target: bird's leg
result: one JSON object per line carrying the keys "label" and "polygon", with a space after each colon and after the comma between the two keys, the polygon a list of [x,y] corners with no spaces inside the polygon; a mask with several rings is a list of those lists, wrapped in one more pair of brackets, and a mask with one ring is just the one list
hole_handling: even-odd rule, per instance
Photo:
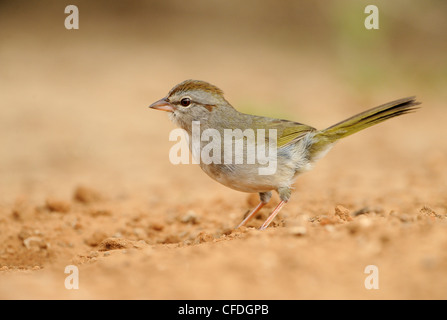
{"label": "bird's leg", "polygon": [[237,227],[238,228],[245,225],[250,219],[256,215],[262,207],[268,203],[272,195],[271,192],[262,192],[264,193],[260,193],[260,197],[261,201],[260,202],[245,218]]}
{"label": "bird's leg", "polygon": [[261,201],[245,218],[237,227],[238,228],[245,225],[258,211],[259,213],[259,210],[267,203],[265,203]]}
{"label": "bird's leg", "polygon": [[259,229],[259,230],[263,230],[266,229],[273,219],[274,219],[281,209],[286,202],[282,200],[277,206],[274,210],[270,215]]}
{"label": "bird's leg", "polygon": [[291,194],[291,190],[290,187],[282,187],[277,189],[277,191],[280,197],[281,201],[266,220],[260,228],[259,230],[263,230],[267,228],[268,226],[276,216],[284,205],[286,204],[289,199]]}

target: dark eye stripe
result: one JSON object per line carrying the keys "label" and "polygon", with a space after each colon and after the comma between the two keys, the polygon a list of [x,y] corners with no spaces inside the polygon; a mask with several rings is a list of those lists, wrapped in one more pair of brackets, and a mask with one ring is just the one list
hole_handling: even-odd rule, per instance
{"label": "dark eye stripe", "polygon": [[[192,104],[193,102],[190,98],[184,98],[177,102],[172,103],[176,105],[182,105],[180,106],[186,107]],[[197,106],[198,105],[202,106],[208,110],[210,112],[212,111],[214,107],[216,107],[215,105],[203,104],[204,103],[194,102]]]}

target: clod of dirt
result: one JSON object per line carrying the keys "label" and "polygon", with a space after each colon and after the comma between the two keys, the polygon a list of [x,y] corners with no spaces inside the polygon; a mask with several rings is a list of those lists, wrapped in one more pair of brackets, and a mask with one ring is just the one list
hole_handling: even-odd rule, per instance
{"label": "clod of dirt", "polygon": [[159,241],[159,243],[166,244],[170,244],[179,243],[180,241],[180,237],[174,234],[169,234],[171,235],[167,235],[162,241]]}
{"label": "clod of dirt", "polygon": [[199,221],[199,219],[195,212],[191,210],[190,210],[181,218],[181,222],[184,223],[197,224]]}
{"label": "clod of dirt", "polygon": [[150,230],[151,229],[157,231],[162,231],[164,229],[164,225],[161,223],[154,222],[149,225]]}
{"label": "clod of dirt", "polygon": [[323,215],[319,217],[318,216],[318,220],[320,224],[320,225],[324,226],[326,225],[330,225],[339,223],[339,219],[334,216],[329,216]]}
{"label": "clod of dirt", "polygon": [[353,213],[350,215],[355,217],[357,216],[369,213],[383,213],[384,209],[382,207],[378,206],[371,207],[367,206],[353,212]]}
{"label": "clod of dirt", "polygon": [[112,216],[112,211],[107,209],[101,209],[93,208],[89,210],[88,209],[88,214],[93,217],[104,216]]}
{"label": "clod of dirt", "polygon": [[80,186],[75,189],[73,197],[75,200],[83,203],[86,204],[97,202],[103,199],[102,195],[97,191],[83,186]]}
{"label": "clod of dirt", "polygon": [[62,200],[50,198],[49,197],[46,201],[45,207],[50,211],[55,212],[66,213],[70,211],[70,203],[67,202]]}
{"label": "clod of dirt", "polygon": [[48,248],[48,244],[41,238],[36,236],[32,236],[23,240],[23,243],[25,247],[29,250],[35,250],[37,251],[41,249],[46,249]]}
{"label": "clod of dirt", "polygon": [[92,258],[98,257],[99,254],[98,251],[91,251],[88,255],[87,257]]}
{"label": "clod of dirt", "polygon": [[208,233],[202,231],[202,232],[199,233],[195,239],[195,243],[197,243],[212,242],[214,240],[214,236]]}
{"label": "clod of dirt", "polygon": [[346,221],[351,221],[353,220],[350,214],[350,210],[349,210],[341,205],[337,205],[335,208],[335,216],[340,218],[341,220]]}
{"label": "clod of dirt", "polygon": [[403,213],[398,216],[398,217],[400,220],[400,221],[405,223],[412,222],[414,219],[414,217],[408,214],[404,213]]}
{"label": "clod of dirt", "polygon": [[135,248],[139,248],[140,249],[148,246],[146,242],[144,240],[136,241],[132,241],[127,239],[119,238],[108,238],[104,240],[103,240],[99,246],[98,251],[107,251],[125,249]]}
{"label": "clod of dirt", "polygon": [[420,210],[417,218],[420,220],[421,219],[427,218],[436,219],[442,219],[443,217],[435,212],[434,210],[427,206],[423,206]]}
{"label": "clod of dirt", "polygon": [[25,226],[20,230],[20,231],[18,234],[18,238],[23,241],[24,240],[31,237],[36,236],[38,237],[43,236],[42,232],[41,232],[37,229],[33,229],[29,227]]}

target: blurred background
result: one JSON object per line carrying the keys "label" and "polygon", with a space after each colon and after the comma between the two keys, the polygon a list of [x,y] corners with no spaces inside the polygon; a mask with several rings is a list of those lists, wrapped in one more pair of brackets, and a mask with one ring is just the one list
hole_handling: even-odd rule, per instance
{"label": "blurred background", "polygon": [[[276,1],[266,0],[62,1],[0,0],[0,253],[0,297],[113,298],[287,298],[445,298],[446,289],[447,145],[447,109],[447,1],[438,0],[415,1],[401,0]],[[238,110],[255,114],[290,119],[322,129],[362,111],[396,99],[416,95],[423,107],[415,113],[391,120],[345,139],[317,164],[313,171],[298,178],[291,200],[265,233],[254,229],[234,230],[244,214],[257,203],[257,195],[249,195],[223,187],[204,174],[197,165],[172,165],[169,161],[169,132],[175,128],[164,112],[147,109],[150,104],[166,95],[173,86],[186,79],[201,79],[221,87],[227,100]],[[64,290],[64,268],[69,262],[81,267],[82,291]],[[364,289],[365,265],[380,265],[380,291]],[[365,29],[365,6],[372,4],[379,8],[379,30]],[[68,4],[79,8],[79,30],[67,30],[64,25]],[[337,203],[358,214],[352,222],[332,220]],[[260,225],[271,209],[266,208],[251,226]]]}
{"label": "blurred background", "polygon": [[[11,202],[16,197],[43,197],[49,194],[69,195],[75,185],[85,183],[116,193],[129,191],[147,193],[158,192],[153,186],[169,185],[174,180],[191,184],[189,175],[201,171],[194,166],[172,166],[168,160],[169,147],[168,134],[174,127],[163,113],[147,109],[148,105],[165,95],[175,84],[190,78],[208,81],[223,89],[227,98],[238,110],[270,116],[284,117],[320,128],[328,126],[365,109],[402,97],[417,95],[425,108],[417,114],[385,124],[373,134],[353,138],[352,147],[380,140],[385,151],[403,144],[414,151],[408,157],[437,151],[439,144],[429,145],[423,141],[437,140],[444,122],[447,78],[446,42],[447,28],[447,2],[438,0],[424,1],[373,1],[379,10],[379,31],[364,28],[365,8],[371,1],[350,0],[336,1],[211,1],[201,0],[135,1],[0,1],[0,201]],[[71,3],[79,7],[79,30],[66,30],[64,8]],[[196,183],[219,187],[201,173]],[[404,127],[403,139],[390,133]],[[372,157],[365,147],[356,157]],[[194,194],[194,186],[184,191]]]}

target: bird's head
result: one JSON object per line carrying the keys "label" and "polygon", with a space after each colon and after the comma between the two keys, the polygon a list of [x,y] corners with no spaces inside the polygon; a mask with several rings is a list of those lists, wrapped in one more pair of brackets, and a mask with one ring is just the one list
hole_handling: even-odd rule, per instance
{"label": "bird's head", "polygon": [[190,126],[192,121],[197,121],[206,122],[211,118],[213,114],[219,113],[226,108],[232,108],[223,96],[223,91],[217,87],[207,82],[198,80],[185,80],[171,89],[167,96],[150,105],[150,108],[170,112],[170,118],[178,125],[183,128]]}

